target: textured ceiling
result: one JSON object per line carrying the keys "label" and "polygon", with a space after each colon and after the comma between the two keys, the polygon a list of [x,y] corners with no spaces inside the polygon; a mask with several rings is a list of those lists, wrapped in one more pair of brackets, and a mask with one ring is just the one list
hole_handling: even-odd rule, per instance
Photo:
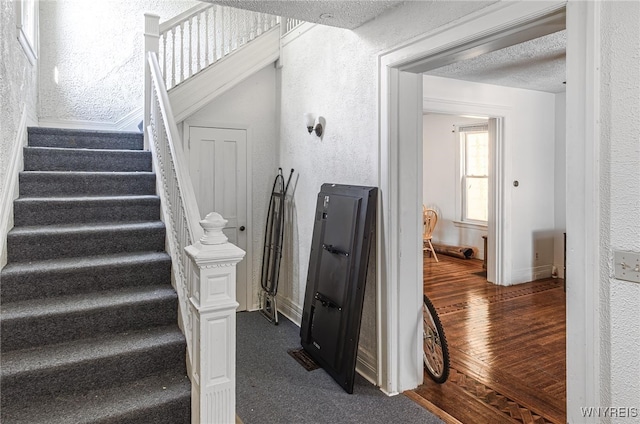
{"label": "textured ceiling", "polygon": [[475,58],[462,61],[426,72],[425,74],[469,81],[556,93],[565,91],[564,81],[566,81],[565,65],[566,47],[566,30],[565,30],[479,56]]}
{"label": "textured ceiling", "polygon": [[311,22],[348,29],[354,29],[379,15],[388,9],[402,3],[402,1],[374,0],[363,1],[358,0],[253,0],[204,0],[217,4],[303,20],[304,21]]}
{"label": "textured ceiling", "polygon": [[[425,74],[477,82],[556,93],[565,91],[565,71],[566,31],[561,31],[509,47],[484,54],[475,58],[462,61],[426,72]],[[403,2],[384,0],[211,0],[204,0],[212,3],[250,10],[348,29],[354,29]]]}

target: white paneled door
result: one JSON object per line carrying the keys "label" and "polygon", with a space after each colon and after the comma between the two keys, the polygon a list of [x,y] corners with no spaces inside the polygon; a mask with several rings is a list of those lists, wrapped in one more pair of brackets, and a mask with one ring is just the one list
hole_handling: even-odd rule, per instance
{"label": "white paneled door", "polygon": [[[195,192],[201,217],[213,211],[220,213],[228,222],[224,232],[229,241],[246,251],[251,246],[247,241],[247,131],[243,129],[236,129],[190,126],[187,147],[189,159],[189,169]],[[238,311],[245,310],[251,306],[248,261],[245,259],[237,265],[237,281],[236,296],[239,306]],[[248,253],[246,258],[251,257]]]}

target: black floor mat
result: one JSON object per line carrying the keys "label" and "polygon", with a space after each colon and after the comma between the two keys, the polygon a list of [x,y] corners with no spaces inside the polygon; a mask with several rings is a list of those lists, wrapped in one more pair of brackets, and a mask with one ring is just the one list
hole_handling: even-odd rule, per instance
{"label": "black floor mat", "polygon": [[289,355],[293,357],[300,365],[308,371],[312,371],[321,368],[310,355],[302,348],[292,349],[287,351]]}

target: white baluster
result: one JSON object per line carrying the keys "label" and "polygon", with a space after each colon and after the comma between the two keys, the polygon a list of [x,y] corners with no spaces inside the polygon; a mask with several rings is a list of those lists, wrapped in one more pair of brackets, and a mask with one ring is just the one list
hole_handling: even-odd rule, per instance
{"label": "white baluster", "polygon": [[205,56],[204,67],[208,67],[210,62],[209,61],[209,14],[211,9],[212,11],[212,8],[205,10]]}
{"label": "white baluster", "polygon": [[175,53],[176,49],[176,30],[174,26],[171,30],[172,36],[172,68],[171,83],[171,87],[175,86],[176,84],[176,57]]}
{"label": "white baluster", "polygon": [[187,54],[188,66],[188,73],[187,78],[189,78],[192,74],[193,76],[193,49],[192,44],[193,22],[193,18],[189,18],[188,21],[188,50]]}
{"label": "white baluster", "polygon": [[200,47],[201,41],[200,43],[201,25],[201,14],[198,14],[197,17],[197,69],[196,67],[198,73],[201,69],[201,51]]}
{"label": "white baluster", "polygon": [[184,22],[181,22],[179,28],[180,26],[180,82],[184,81]]}
{"label": "white baluster", "polygon": [[262,15],[261,13],[257,13],[256,24],[256,36],[259,36],[262,32]]}
{"label": "white baluster", "polygon": [[255,37],[255,31],[254,33],[255,25],[255,13],[251,11],[248,18],[249,22],[249,40],[253,40]]}
{"label": "white baluster", "polygon": [[169,79],[166,68],[168,58],[166,49],[167,41],[167,32],[164,32],[162,36],[163,44],[163,54],[162,52],[163,68],[162,72],[163,74],[163,78],[166,84],[168,85]]}
{"label": "white baluster", "polygon": [[246,44],[247,40],[247,35],[246,37],[247,31],[247,26],[248,28],[247,21],[248,12],[246,10],[242,10],[242,17],[241,21],[242,23],[241,28],[242,26],[241,35],[241,45],[242,45]]}
{"label": "white baluster", "polygon": [[226,8],[222,7],[220,11],[220,20],[221,22],[220,27],[221,45],[221,49],[220,58],[222,58],[226,55],[225,36],[226,27],[225,22],[225,12]]}
{"label": "white baluster", "polygon": [[231,49],[234,50],[238,48],[240,40],[239,39],[239,16],[240,10],[235,9],[232,14],[234,22],[230,24],[230,29],[232,36]]}
{"label": "white baluster", "polygon": [[212,21],[213,25],[213,47],[212,62],[216,62],[217,60],[217,51],[218,53],[217,44],[217,35],[218,31],[217,18],[218,12],[217,14],[218,7],[214,5],[213,12],[213,17]]}

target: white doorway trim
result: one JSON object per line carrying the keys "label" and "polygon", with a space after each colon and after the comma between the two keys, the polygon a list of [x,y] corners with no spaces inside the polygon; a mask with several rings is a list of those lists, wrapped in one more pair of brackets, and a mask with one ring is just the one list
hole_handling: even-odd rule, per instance
{"label": "white doorway trim", "polygon": [[247,310],[254,310],[257,303],[257,292],[256,294],[253,283],[253,250],[252,237],[254,231],[253,222],[252,187],[252,177],[253,173],[252,168],[252,142],[253,136],[251,127],[242,124],[232,123],[224,123],[202,119],[188,119],[182,122],[182,147],[184,152],[188,152],[189,147],[188,143],[190,135],[190,127],[223,128],[223,129],[242,130],[246,131],[246,170],[247,174],[246,181],[246,224],[244,224],[246,228],[247,242],[244,248],[246,252],[244,259],[246,266],[246,300]]}
{"label": "white doorway trim", "polygon": [[507,189],[511,180],[510,157],[510,150],[509,143],[504,143],[505,138],[513,140],[514,134],[505,129],[505,122],[513,121],[511,108],[503,105],[464,102],[445,99],[423,97],[423,112],[443,113],[450,115],[471,115],[484,116],[496,120],[489,119],[489,128],[491,133],[490,144],[489,209],[487,231],[488,237],[487,244],[488,255],[487,272],[487,280],[498,285],[507,285],[511,283],[512,262],[511,249],[512,243],[511,239],[510,220],[503,218],[509,214],[505,206],[510,204],[510,190]]}
{"label": "white doorway trim", "polygon": [[[422,382],[422,364],[420,358],[420,297],[422,289],[421,266],[415,253],[419,247],[421,190],[421,181],[416,170],[416,158],[421,158],[422,148],[422,104],[416,101],[416,93],[422,94],[422,76],[401,70],[423,59],[495,34],[505,34],[509,29],[564,8],[565,2],[500,2],[379,55],[379,167],[379,184],[381,191],[381,207],[379,217],[377,270],[379,383],[383,391],[393,394],[415,387]],[[567,250],[568,281],[567,288],[567,367],[567,418],[569,422],[583,421],[580,406],[600,406],[599,265],[599,131],[599,53],[600,49],[599,4],[595,2],[570,1],[567,6],[568,51],[567,56],[567,151],[572,153],[567,156],[567,197],[566,201],[568,241]]]}

